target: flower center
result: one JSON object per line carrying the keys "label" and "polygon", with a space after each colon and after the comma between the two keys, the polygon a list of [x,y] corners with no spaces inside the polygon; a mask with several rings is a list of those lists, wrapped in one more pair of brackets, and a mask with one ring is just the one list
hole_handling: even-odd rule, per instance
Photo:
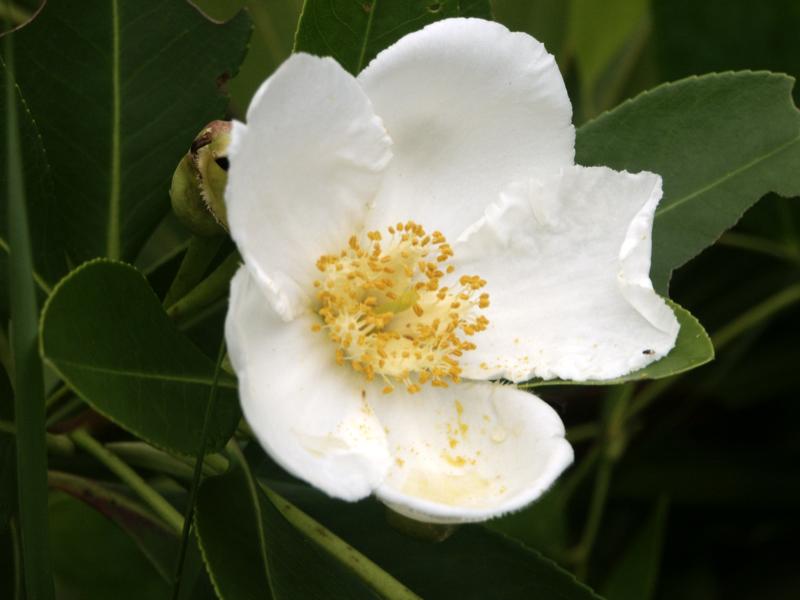
{"label": "flower center", "polygon": [[323,276],[313,283],[318,290],[319,314],[324,323],[312,326],[315,331],[325,330],[336,346],[336,360],[341,365],[348,365],[371,381],[377,374],[387,383],[382,392],[389,394],[400,381],[411,393],[418,392],[424,383],[447,388],[447,380],[458,383],[460,375],[459,357],[477,346],[465,339],[486,328],[489,320],[477,312],[489,306],[489,294],[478,292],[487,283],[478,276],[464,275],[456,279],[454,266],[447,264],[454,251],[438,230],[428,236],[422,226],[410,221],[388,227],[388,240],[378,231],[369,231],[361,242],[355,234],[349,240],[348,247],[336,255],[322,255],[315,264]]}

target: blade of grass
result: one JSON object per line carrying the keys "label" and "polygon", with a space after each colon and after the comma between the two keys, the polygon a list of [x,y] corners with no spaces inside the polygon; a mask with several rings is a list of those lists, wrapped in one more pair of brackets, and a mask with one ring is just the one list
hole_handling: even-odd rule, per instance
{"label": "blade of grass", "polygon": [[218,384],[221,367],[225,352],[224,336],[220,343],[214,374],[213,382],[210,390],[205,412],[201,437],[192,479],[188,502],[185,510],[181,544],[174,574],[172,599],[177,600],[180,596],[180,591],[185,560],[197,494],[203,470],[203,466],[206,450],[206,440],[210,421],[213,414],[218,392]]}
{"label": "blade of grass", "polygon": [[10,261],[10,308],[13,327],[11,344],[15,367],[15,412],[17,428],[16,445],[20,533],[24,579],[28,598],[37,600],[54,598],[54,590],[49,550],[47,467],[45,432],[45,405],[42,363],[38,351],[38,309],[33,272],[19,133],[12,35],[6,34],[4,41],[6,71],[7,179]]}

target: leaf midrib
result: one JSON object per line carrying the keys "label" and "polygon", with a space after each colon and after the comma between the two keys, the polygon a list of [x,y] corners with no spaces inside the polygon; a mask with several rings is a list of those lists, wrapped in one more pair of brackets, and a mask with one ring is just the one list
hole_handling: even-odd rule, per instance
{"label": "leaf midrib", "polygon": [[[213,385],[213,378],[196,377],[141,371],[130,369],[107,367],[103,367],[95,365],[53,357],[48,357],[47,360],[55,365],[75,368],[90,372],[126,377],[136,378],[159,381],[166,381],[172,383],[185,383],[209,386]],[[230,389],[236,389],[236,382],[226,379],[220,379],[218,386]]]}
{"label": "leaf midrib", "polygon": [[364,61],[366,54],[366,50],[368,45],[371,32],[374,15],[377,9],[378,0],[374,0],[371,6],[365,28],[357,64],[356,65],[355,73],[357,74],[364,68]]}
{"label": "leaf midrib", "polygon": [[750,161],[735,169],[712,181],[708,184],[674,201],[660,209],[656,210],[655,216],[658,217],[682,205],[724,183],[742,173],[775,156],[800,140],[800,132],[798,135],[763,155],[758,156]]}

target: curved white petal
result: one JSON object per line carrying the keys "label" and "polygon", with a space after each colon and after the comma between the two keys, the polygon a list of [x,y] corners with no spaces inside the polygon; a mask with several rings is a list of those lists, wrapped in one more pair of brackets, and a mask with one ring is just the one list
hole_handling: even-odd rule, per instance
{"label": "curved white petal", "polygon": [[399,389],[388,395],[372,398],[372,407],[386,428],[389,444],[395,460],[384,483],[375,491],[378,498],[398,512],[416,520],[443,523],[481,521],[521,508],[540,496],[572,461],[574,452],[564,437],[564,426],[555,411],[537,397],[508,386],[474,381],[441,389],[425,386],[421,392],[411,395]]}
{"label": "curved white petal", "polygon": [[227,215],[231,233],[249,270],[264,290],[270,302],[284,319],[291,319],[301,311],[314,277],[316,260],[323,254],[336,253],[346,246],[349,236],[359,231],[363,225],[366,208],[378,188],[382,171],[391,157],[389,138],[358,83],[332,59],[295,53],[258,89],[247,112],[247,124],[236,123],[233,129],[228,183],[226,191]]}
{"label": "curved white petal", "polygon": [[384,478],[391,461],[384,430],[366,403],[361,382],[351,371],[335,364],[332,345],[323,334],[311,332],[312,316],[305,314],[290,322],[284,322],[273,310],[247,270],[242,267],[232,281],[230,305],[226,321],[226,338],[230,357],[238,377],[240,401],[246,418],[261,444],[274,460],[290,472],[335,497],[353,501],[367,496]]}
{"label": "curved white petal", "polygon": [[655,210],[662,193],[660,177],[651,173],[617,172],[607,168],[574,166],[539,183],[531,180],[510,186],[495,205],[454,246],[459,272],[479,275],[487,280],[492,305],[485,313],[490,322],[488,329],[474,338],[478,348],[462,357],[463,376],[476,379],[504,377],[516,382],[533,377],[585,380],[614,378],[629,373],[665,355],[674,345],[679,326],[674,314],[653,289],[649,277],[652,226]]}
{"label": "curved white petal", "polygon": [[512,33],[500,24],[476,19],[447,19],[406,36],[379,54],[358,77],[393,141],[394,158],[387,169],[374,211],[370,212],[371,226],[381,227],[400,221],[414,220],[431,230],[438,229],[453,239],[483,215],[485,208],[496,200],[503,186],[512,180],[539,175],[572,164],[574,156],[574,130],[571,124],[571,104],[555,61],[539,42],[524,33]]}

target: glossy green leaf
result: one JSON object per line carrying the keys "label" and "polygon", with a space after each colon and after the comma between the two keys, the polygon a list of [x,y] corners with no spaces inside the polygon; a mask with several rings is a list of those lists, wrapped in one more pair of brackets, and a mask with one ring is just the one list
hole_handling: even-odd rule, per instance
{"label": "glossy green leaf", "polygon": [[270,598],[274,600],[313,599],[384,598],[314,542],[307,538],[284,518],[259,487],[255,486],[241,467],[221,476],[205,480],[199,490],[195,519],[196,533],[209,573],[221,600],[244,600],[254,598]]}
{"label": "glossy green leaf", "polygon": [[598,596],[553,562],[519,543],[479,525],[462,525],[446,541],[435,543],[410,537],[387,525],[385,507],[373,500],[352,504],[330,499],[306,486],[283,484],[278,489],[317,520],[329,528],[424,598],[457,598],[461,600],[500,598],[508,600],[527,600],[533,598],[568,600],[598,600]]}
{"label": "glossy green leaf", "polygon": [[671,301],[666,300],[674,312],[680,325],[680,329],[675,346],[667,356],[641,369],[618,378],[598,381],[543,380],[539,379],[532,380],[519,385],[522,389],[533,388],[542,386],[561,385],[616,385],[621,383],[651,379],[660,379],[682,373],[707,363],[714,358],[714,350],[712,342],[702,326],[688,311]]}
{"label": "glossy green leaf", "polygon": [[607,577],[603,590],[604,596],[609,600],[649,600],[653,598],[657,589],[657,583],[667,518],[668,503],[665,497],[657,502],[646,521],[636,533],[621,556],[613,566]]}
{"label": "glossy green leaf", "polygon": [[23,568],[27,593],[33,598],[45,600],[53,597],[53,586],[49,552],[46,544],[48,536],[45,430],[44,387],[42,362],[37,350],[37,321],[39,312],[33,273],[33,262],[22,153],[15,74],[18,68],[14,54],[16,40],[8,33],[3,40],[4,47],[5,81],[4,92],[6,135],[0,144],[5,156],[1,169],[5,174],[5,198],[3,204],[7,206],[9,263],[11,334],[11,349],[14,367],[14,411],[16,423],[16,466],[20,531],[23,553]]}
{"label": "glossy green leaf", "polygon": [[298,27],[294,50],[324,56],[331,55],[347,70],[354,74],[359,72],[382,50],[394,43],[405,35],[441,19],[453,17],[472,17],[491,18],[491,11],[488,0],[405,0],[401,2],[389,0],[306,0]]}
{"label": "glossy green leaf", "polygon": [[[126,264],[100,259],[79,267],[58,284],[44,308],[41,325],[41,350],[46,362],[93,408],[144,440],[165,449],[192,456],[199,448],[205,407],[213,380],[214,363],[181,334],[167,317],[159,301],[139,272]],[[207,450],[214,451],[222,447],[232,434],[240,417],[234,381],[228,375],[220,380],[220,393],[208,433]]]}
{"label": "glossy green leaf", "polygon": [[237,76],[230,82],[229,89],[231,97],[231,112],[236,118],[244,119],[245,112],[251,98],[259,86],[291,53],[298,20],[304,0],[197,0],[196,4],[214,19],[226,20],[243,7],[247,8],[254,27],[246,57]]}
{"label": "glossy green leaf", "polygon": [[169,587],[129,537],[110,520],[88,506],[65,494],[58,492],[52,494],[50,502],[51,542],[58,598],[79,598],[83,600],[141,600],[147,598],[168,598]]}
{"label": "glossy green leaf", "polygon": [[579,128],[576,143],[576,162],[586,165],[602,164],[632,172],[646,170],[661,174],[664,184],[664,197],[655,214],[651,277],[658,293],[666,294],[671,273],[717,240],[724,231],[734,225],[748,208],[770,190],[788,197],[800,195],[800,115],[792,100],[791,93],[794,80],[786,76],[762,72],[741,72],[705,75],[663,85],[647,92]]}
{"label": "glossy green leaf", "polygon": [[[57,471],[49,471],[49,480],[51,489],[62,491],[83,502],[111,521],[129,537],[158,574],[165,584],[171,585],[173,581],[173,569],[178,550],[178,538],[170,527],[151,512],[137,504],[127,496],[116,491],[109,486],[77,476]],[[181,590],[181,599],[215,598],[203,569],[196,544],[191,543]]]}
{"label": "glossy green leaf", "polygon": [[[46,162],[31,173],[28,181],[51,179],[52,189],[30,199],[36,207],[33,223],[36,267],[51,284],[73,267],[92,257],[105,256],[132,260],[169,207],[169,182],[175,165],[201,127],[222,115],[226,102],[219,86],[235,73],[244,55],[251,25],[244,12],[225,24],[212,23],[185,0],[143,0],[135,3],[116,0],[88,0],[77,5],[64,0],[50,0],[35,19],[13,35],[17,46],[19,92],[41,139],[28,135],[22,141],[42,149],[25,148],[25,155],[38,155]],[[0,215],[0,237],[5,238],[7,225]]]}

